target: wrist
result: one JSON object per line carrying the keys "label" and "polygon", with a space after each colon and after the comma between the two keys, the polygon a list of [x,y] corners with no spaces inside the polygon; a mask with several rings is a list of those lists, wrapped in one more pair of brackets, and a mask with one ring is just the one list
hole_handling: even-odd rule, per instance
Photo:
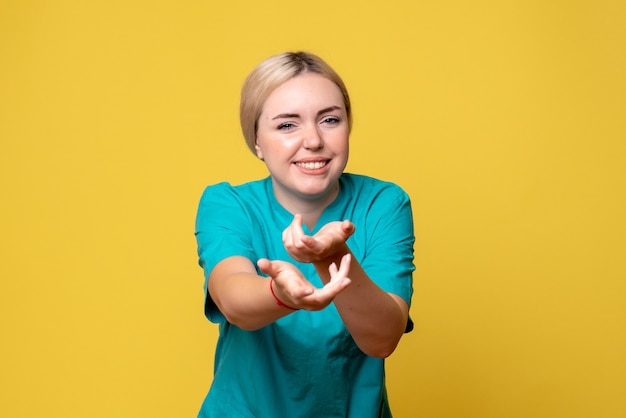
{"label": "wrist", "polygon": [[299,310],[298,308],[294,308],[283,303],[278,297],[274,291],[273,286],[273,279],[269,278],[269,285],[271,293],[275,300],[278,306],[280,306],[288,309],[294,311]]}

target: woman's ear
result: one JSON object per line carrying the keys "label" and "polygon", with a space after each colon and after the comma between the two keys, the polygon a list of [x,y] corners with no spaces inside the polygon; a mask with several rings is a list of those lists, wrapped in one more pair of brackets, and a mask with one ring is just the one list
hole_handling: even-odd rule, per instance
{"label": "woman's ear", "polygon": [[255,146],[256,154],[259,159],[263,161],[264,159],[262,151],[259,145],[257,140],[255,140]]}

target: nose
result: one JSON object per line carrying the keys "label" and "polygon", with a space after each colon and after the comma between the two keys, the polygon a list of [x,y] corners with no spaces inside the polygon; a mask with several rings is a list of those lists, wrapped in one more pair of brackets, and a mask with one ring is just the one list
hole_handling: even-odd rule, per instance
{"label": "nose", "polygon": [[321,134],[316,126],[314,126],[305,130],[304,134],[303,143],[303,147],[310,150],[317,150],[323,148],[323,140]]}

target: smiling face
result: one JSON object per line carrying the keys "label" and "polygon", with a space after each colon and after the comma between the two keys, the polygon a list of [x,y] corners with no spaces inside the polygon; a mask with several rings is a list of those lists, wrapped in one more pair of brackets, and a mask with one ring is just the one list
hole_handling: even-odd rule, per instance
{"label": "smiling face", "polygon": [[338,86],[320,74],[307,72],[289,79],[270,94],[264,104],[258,123],[255,149],[258,157],[263,159],[270,173],[276,198],[284,207],[293,212],[303,204],[313,202],[323,208],[334,200],[338,192],[338,179],[347,164],[349,127],[343,96]]}

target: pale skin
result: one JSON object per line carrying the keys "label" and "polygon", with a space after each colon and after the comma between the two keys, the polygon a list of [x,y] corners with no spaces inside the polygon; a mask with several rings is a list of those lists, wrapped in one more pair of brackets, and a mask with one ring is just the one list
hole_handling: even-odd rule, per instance
{"label": "pale skin", "polygon": [[[370,279],[352,253],[346,242],[356,227],[348,220],[332,222],[325,225],[314,235],[305,235],[302,224],[313,229],[323,211],[338,195],[338,179],[347,163],[349,131],[345,107],[340,90],[333,82],[318,74],[305,73],[289,80],[272,92],[265,102],[258,123],[256,151],[269,169],[276,198],[284,208],[295,215],[291,223],[282,233],[283,246],[294,260],[313,264],[324,286],[319,288],[314,287],[295,265],[286,261],[262,259],[257,261],[258,268],[269,277],[275,294],[284,304],[296,309],[318,311],[334,303],[346,327],[360,349],[367,355],[383,358],[389,356],[395,349],[404,332],[408,317],[408,305],[400,296],[383,291]],[[236,256],[224,259],[214,267],[209,278],[209,294],[228,321],[246,330],[259,329],[295,311],[277,304],[270,290],[268,278],[258,275],[253,263],[245,257]]]}

